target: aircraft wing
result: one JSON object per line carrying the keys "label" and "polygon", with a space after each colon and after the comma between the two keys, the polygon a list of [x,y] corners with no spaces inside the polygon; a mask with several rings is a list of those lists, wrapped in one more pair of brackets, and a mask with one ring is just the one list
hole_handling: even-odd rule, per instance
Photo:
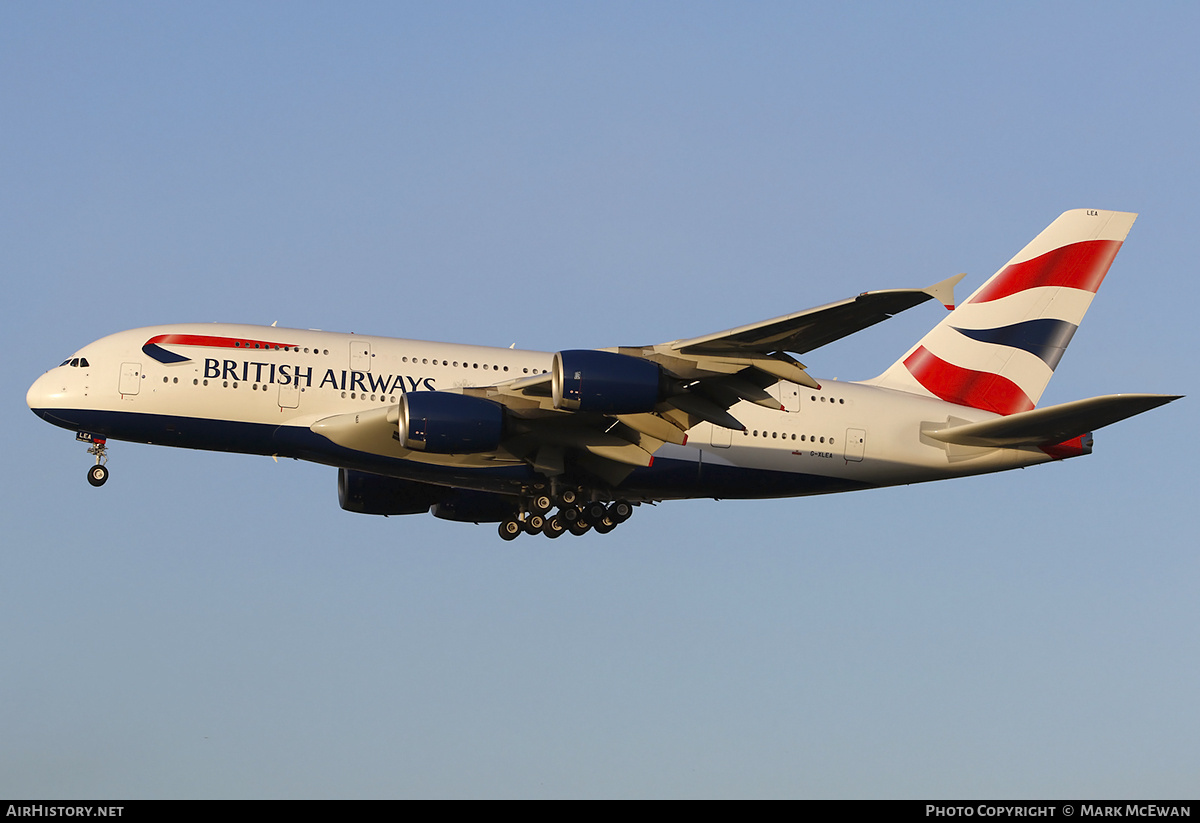
{"label": "aircraft wing", "polygon": [[760,322],[690,339],[673,341],[668,346],[684,355],[719,354],[737,351],[766,353],[780,351],[802,354],[857,332],[931,299],[938,299],[950,309],[954,307],[953,288],[965,275],[959,274],[924,289],[904,289],[869,291],[850,299]]}
{"label": "aircraft wing", "polygon": [[[782,379],[812,388],[821,387],[788,352],[804,353],[849,335],[933,298],[953,306],[953,286],[965,276],[960,274],[926,288],[867,292],[840,302],[709,335],[651,346],[558,352],[552,373],[520,378],[502,384],[458,389],[462,394],[488,399],[507,408],[510,424],[504,450],[549,475],[562,474],[572,462],[614,484],[638,466],[649,466],[656,449],[665,443],[685,444],[685,432],[702,421],[740,432],[746,428],[728,411],[741,400],[778,410],[781,401],[766,390]],[[599,374],[592,385],[608,383],[604,391],[619,392],[646,379],[644,368],[632,361],[647,361],[659,367],[652,379],[659,394],[645,406],[609,407],[601,401],[589,409],[585,394],[575,401],[564,400],[575,380],[582,386]]]}

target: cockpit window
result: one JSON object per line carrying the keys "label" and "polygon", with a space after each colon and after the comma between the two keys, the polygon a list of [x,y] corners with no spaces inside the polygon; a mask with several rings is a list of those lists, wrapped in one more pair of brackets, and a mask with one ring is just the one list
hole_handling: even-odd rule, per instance
{"label": "cockpit window", "polygon": [[78,367],[80,364],[79,358],[75,358],[70,361],[70,365],[73,367]]}
{"label": "cockpit window", "polygon": [[80,359],[79,363],[80,367],[88,368],[89,364],[86,358],[80,358]]}

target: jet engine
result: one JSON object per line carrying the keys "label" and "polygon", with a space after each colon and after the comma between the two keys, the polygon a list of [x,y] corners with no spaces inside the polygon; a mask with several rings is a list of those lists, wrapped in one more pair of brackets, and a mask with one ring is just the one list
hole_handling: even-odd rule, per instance
{"label": "jet engine", "polygon": [[498,448],[504,430],[504,411],[500,405],[485,399],[446,392],[423,391],[405,393],[400,405],[398,426],[400,443],[405,448],[437,454],[466,454],[492,451]]}
{"label": "jet engine", "polygon": [[461,489],[453,489],[431,509],[431,513],[436,517],[450,521],[479,523],[490,522],[499,522],[516,516],[519,508],[516,498],[511,496]]}
{"label": "jet engine", "polygon": [[447,489],[427,484],[341,468],[338,475],[338,497],[341,508],[354,513],[382,515],[424,514],[447,494]]}
{"label": "jet engine", "polygon": [[554,354],[552,370],[552,389],[555,408],[607,414],[634,414],[652,411],[665,394],[664,387],[666,380],[659,366],[649,361],[616,353],[591,350],[566,350]]}

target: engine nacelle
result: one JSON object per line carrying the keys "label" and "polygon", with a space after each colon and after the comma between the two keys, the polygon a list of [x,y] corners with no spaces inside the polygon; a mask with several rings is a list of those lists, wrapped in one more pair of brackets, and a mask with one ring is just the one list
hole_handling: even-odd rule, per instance
{"label": "engine nacelle", "polygon": [[504,410],[499,404],[480,398],[438,391],[404,393],[399,412],[399,441],[404,448],[439,454],[467,454],[492,451],[498,448],[504,429]]}
{"label": "engine nacelle", "polygon": [[401,515],[425,513],[450,491],[433,485],[341,468],[338,475],[338,497],[341,508],[354,513],[382,515]]}
{"label": "engine nacelle", "polygon": [[479,523],[498,522],[516,516],[519,509],[517,497],[462,489],[454,489],[443,499],[433,506],[431,513],[436,517],[450,521]]}
{"label": "engine nacelle", "polygon": [[616,353],[591,350],[567,350],[554,354],[552,372],[552,389],[555,408],[607,414],[634,414],[652,411],[663,396],[663,377],[660,367],[653,362]]}

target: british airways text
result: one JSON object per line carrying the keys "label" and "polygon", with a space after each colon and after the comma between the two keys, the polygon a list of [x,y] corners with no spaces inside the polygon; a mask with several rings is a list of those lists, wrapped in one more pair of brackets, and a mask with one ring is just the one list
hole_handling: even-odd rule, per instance
{"label": "british airways text", "polygon": [[[221,379],[249,382],[311,387],[315,378],[313,368],[296,365],[249,361],[219,360],[206,357],[203,376],[207,379]],[[335,389],[386,394],[423,389],[433,391],[435,378],[403,375],[376,374],[368,372],[326,369],[318,384],[318,388],[330,387]]]}

